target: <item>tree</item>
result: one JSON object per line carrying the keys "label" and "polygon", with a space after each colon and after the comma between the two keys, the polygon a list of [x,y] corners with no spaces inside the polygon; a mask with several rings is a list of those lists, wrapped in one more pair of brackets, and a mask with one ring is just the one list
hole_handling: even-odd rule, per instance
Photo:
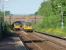
{"label": "tree", "polygon": [[5,11],[5,15],[8,16],[6,15],[10,15],[10,11]]}
{"label": "tree", "polygon": [[[58,7],[59,5],[62,6],[63,9],[63,12],[65,12],[66,11],[66,0],[48,0],[43,2],[43,3],[41,3],[41,6],[37,12],[37,13],[35,14],[40,15],[44,17],[42,24],[44,26],[42,28],[46,26],[46,27],[59,27],[61,25],[60,22],[61,22],[61,16],[60,15],[61,15],[61,8]],[[64,23],[66,21],[65,19],[66,19],[64,16]],[[65,25],[66,26],[66,24]],[[48,26],[48,25],[50,25]],[[64,13],[65,14],[65,13]]]}

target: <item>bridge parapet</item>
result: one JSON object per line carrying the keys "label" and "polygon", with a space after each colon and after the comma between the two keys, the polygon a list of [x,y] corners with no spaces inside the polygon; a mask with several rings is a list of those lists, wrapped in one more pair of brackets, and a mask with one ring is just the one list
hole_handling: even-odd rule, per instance
{"label": "bridge parapet", "polygon": [[5,22],[6,20],[9,24],[13,24],[13,22],[20,21],[26,21],[35,23],[41,21],[42,20],[42,16],[6,16],[5,18]]}

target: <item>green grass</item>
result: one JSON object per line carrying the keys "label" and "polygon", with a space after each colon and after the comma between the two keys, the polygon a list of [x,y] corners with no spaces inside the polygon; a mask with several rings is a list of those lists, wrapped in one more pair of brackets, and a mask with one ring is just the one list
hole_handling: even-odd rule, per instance
{"label": "green grass", "polygon": [[61,37],[66,37],[66,29],[65,27],[63,31],[61,28],[42,28],[38,25],[34,25],[34,30],[38,31],[39,32],[45,32],[49,34]]}

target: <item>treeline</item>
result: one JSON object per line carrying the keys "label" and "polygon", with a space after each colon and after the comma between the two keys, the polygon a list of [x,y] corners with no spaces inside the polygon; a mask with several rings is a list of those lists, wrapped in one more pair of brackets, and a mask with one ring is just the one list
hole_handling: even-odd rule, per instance
{"label": "treeline", "polygon": [[39,11],[34,14],[39,15],[40,15],[44,17],[43,21],[41,25],[42,29],[43,27],[46,28],[44,27],[48,28],[52,28],[50,27],[54,28],[58,28],[59,27],[60,29],[61,25],[61,20],[62,22],[61,18],[62,20],[62,14],[60,13],[63,13],[64,21],[64,25],[66,28],[66,15],[65,17],[66,13],[66,0],[46,0],[48,1],[44,1],[41,5],[40,9],[38,10]]}
{"label": "treeline", "polygon": [[[42,32],[46,32],[53,35],[64,37],[66,37],[66,0],[48,0],[44,1],[42,4],[41,2],[41,7],[39,9],[35,14],[38,15],[43,16],[43,18],[42,22],[39,23],[34,26],[35,30]],[[63,30],[62,27],[62,22],[61,24],[62,20],[62,15],[63,17]]]}

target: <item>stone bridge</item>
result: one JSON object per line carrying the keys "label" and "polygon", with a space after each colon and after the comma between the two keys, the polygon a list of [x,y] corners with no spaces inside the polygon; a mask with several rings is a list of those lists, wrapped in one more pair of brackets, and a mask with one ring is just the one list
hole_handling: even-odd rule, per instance
{"label": "stone bridge", "polygon": [[25,21],[29,22],[36,23],[42,20],[42,16],[7,16],[3,18],[5,18],[5,22],[6,21],[10,24],[11,24],[17,21]]}

